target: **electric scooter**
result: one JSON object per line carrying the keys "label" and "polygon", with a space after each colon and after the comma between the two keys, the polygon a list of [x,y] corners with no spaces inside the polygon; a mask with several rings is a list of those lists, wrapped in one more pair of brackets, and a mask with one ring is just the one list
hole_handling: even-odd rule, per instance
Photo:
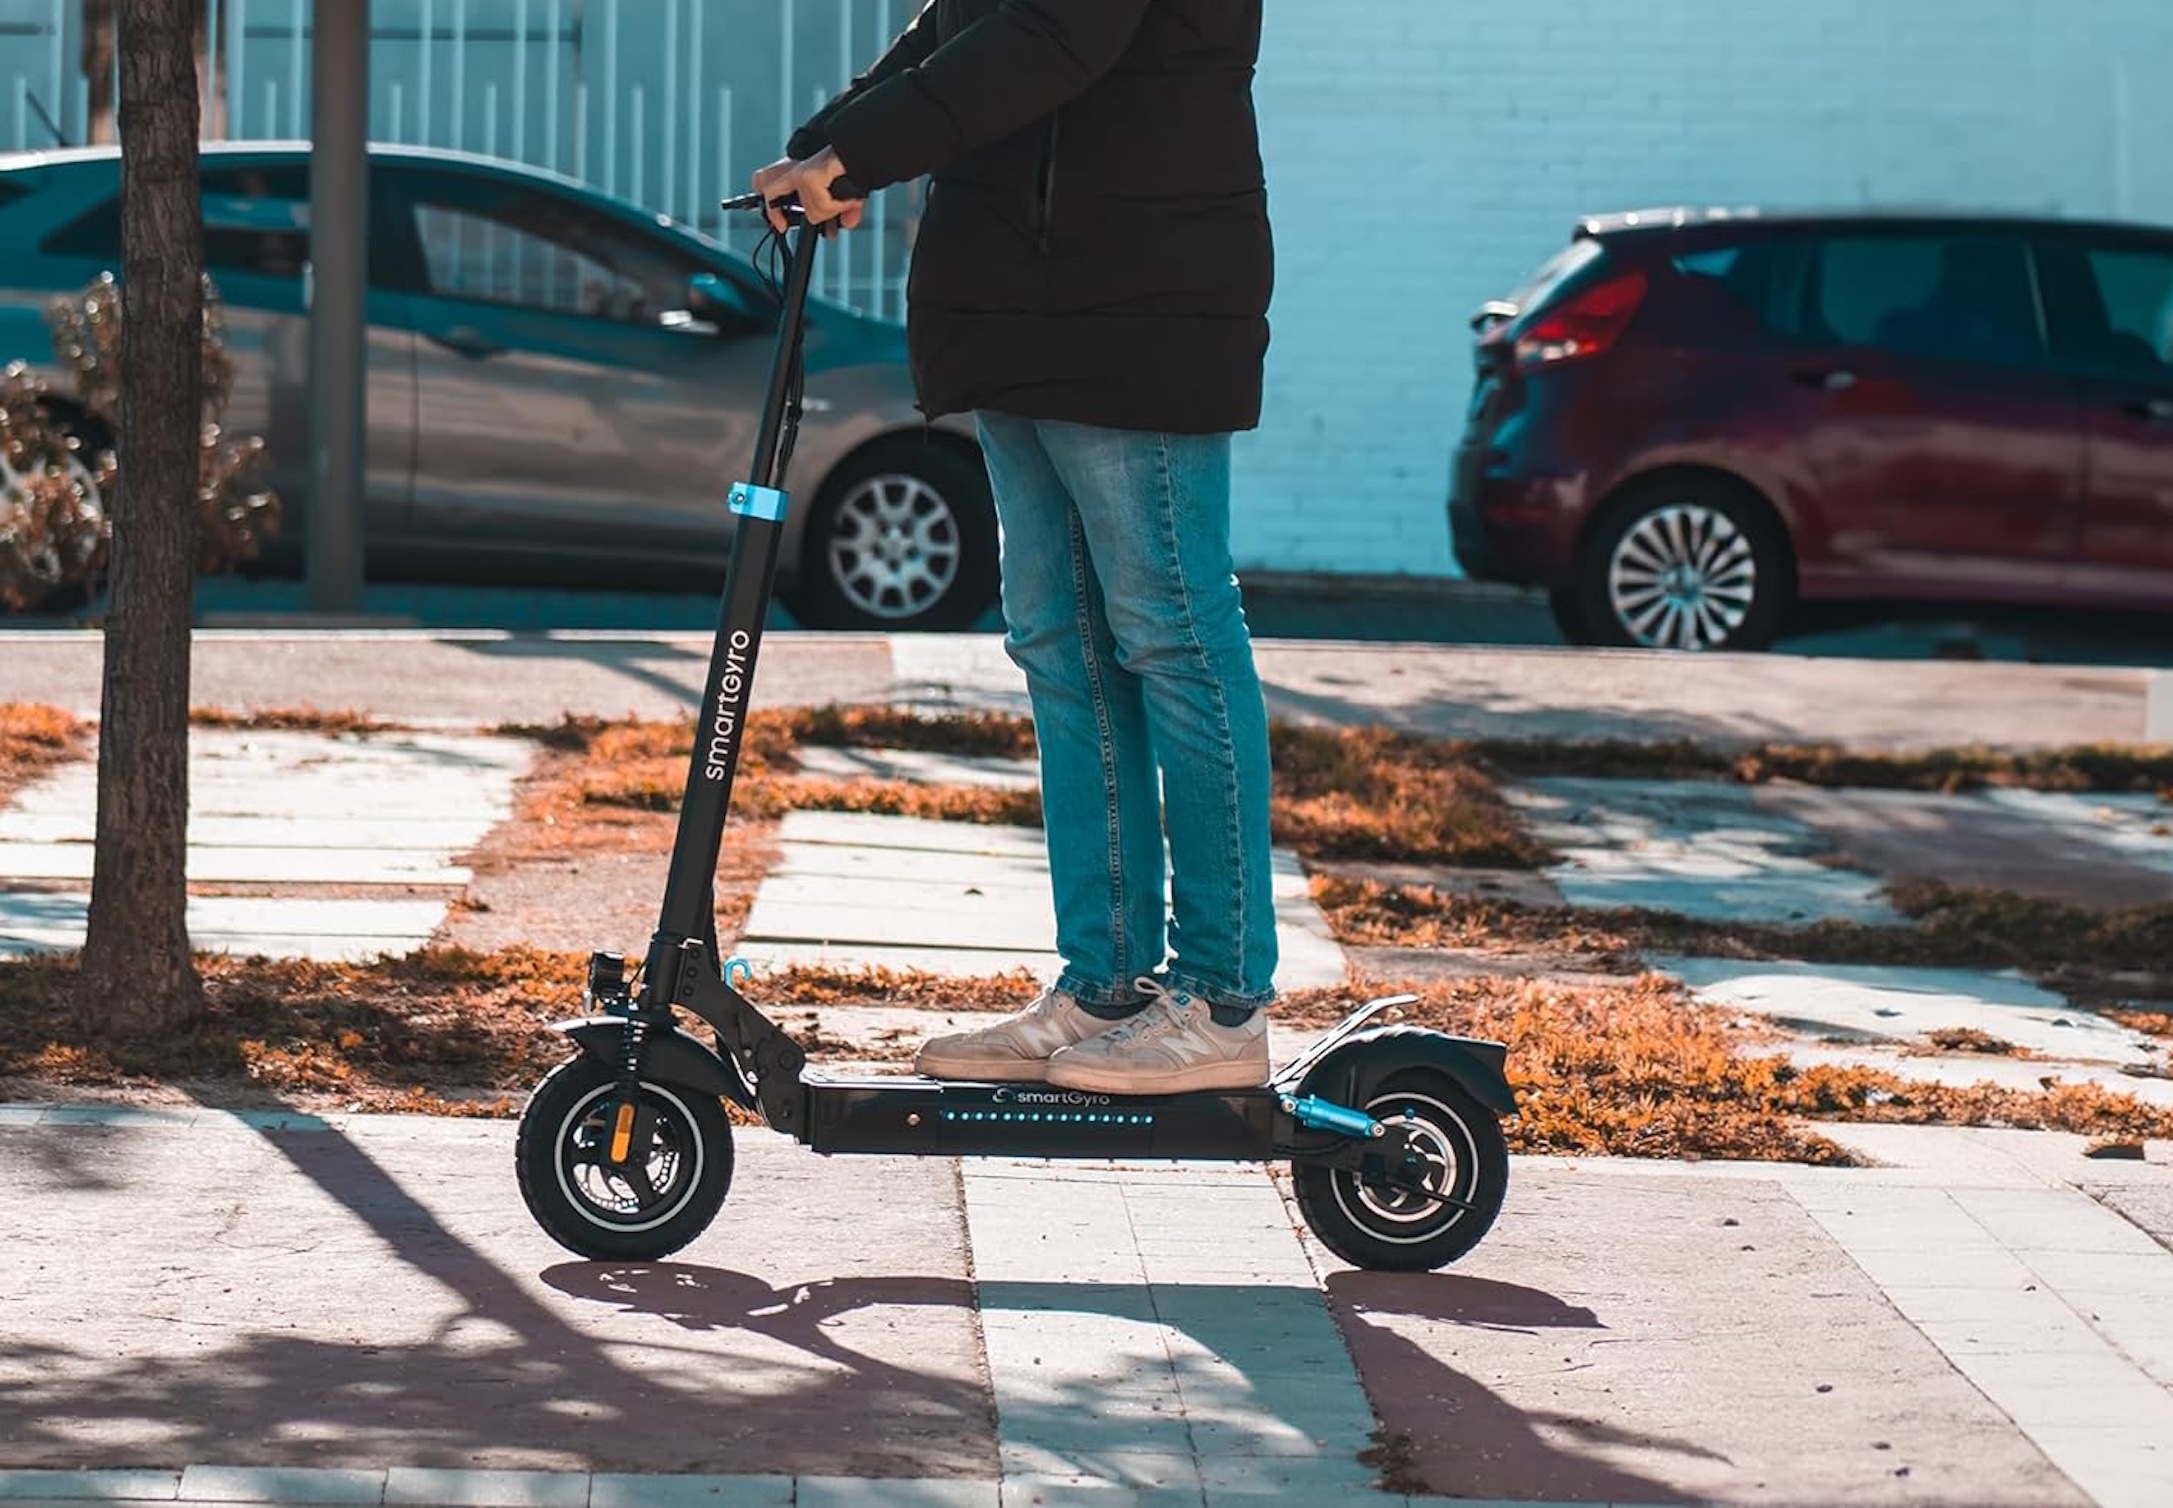
{"label": "electric scooter", "polygon": [[[535,1088],[518,1126],[517,1180],[532,1216],[560,1244],[591,1260],[655,1261],[691,1243],[719,1214],[734,1170],[729,1102],[820,1154],[1289,1162],[1298,1207],[1315,1234],[1337,1256],[1365,1269],[1419,1271],[1442,1267],[1475,1247],[1501,1210],[1509,1169],[1499,1117],[1515,1114],[1504,1045],[1383,1020],[1412,996],[1371,1000],[1258,1089],[1134,1097],[1081,1093],[1033,1083],[988,1084],[824,1070],[739,991],[753,971],[740,959],[720,967],[711,908],[714,881],[789,500],[783,485],[801,413],[805,307],[822,231],[793,201],[725,200],[727,211],[780,209],[789,223],[774,355],[750,478],[728,492],[735,533],[658,926],[634,978],[623,955],[598,951],[588,963],[583,1016],[553,1024],[580,1049]],[[689,1032],[685,1016],[713,1030],[714,1048]],[[832,191],[841,200],[861,197],[841,178]]]}

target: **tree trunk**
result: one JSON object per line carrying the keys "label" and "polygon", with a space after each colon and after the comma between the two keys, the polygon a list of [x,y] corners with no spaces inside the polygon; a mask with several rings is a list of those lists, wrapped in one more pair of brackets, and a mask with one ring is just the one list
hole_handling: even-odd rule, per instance
{"label": "tree trunk", "polygon": [[186,928],[187,749],[191,618],[202,414],[202,306],[197,73],[194,51],[196,0],[128,0],[119,26],[123,294],[118,425],[119,460],[100,734],[95,868],[78,1003],[88,1025],[111,1036],[166,1031],[201,1014],[203,999]]}

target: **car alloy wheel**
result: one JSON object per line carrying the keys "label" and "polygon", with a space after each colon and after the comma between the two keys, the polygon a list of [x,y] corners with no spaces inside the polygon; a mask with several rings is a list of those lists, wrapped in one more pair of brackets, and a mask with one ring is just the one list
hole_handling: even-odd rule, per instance
{"label": "car alloy wheel", "polygon": [[1743,627],[1758,597],[1758,562],[1751,540],[1725,512],[1704,505],[1679,503],[1659,507],[1641,516],[1624,531],[1609,560],[1607,587],[1611,611],[1632,643],[1649,649],[1706,650],[1727,647]]}
{"label": "car alloy wheel", "polygon": [[853,609],[879,620],[904,620],[918,616],[949,593],[957,582],[963,560],[963,540],[958,518],[944,495],[920,477],[886,472],[863,479],[839,501],[824,554],[838,592]]}

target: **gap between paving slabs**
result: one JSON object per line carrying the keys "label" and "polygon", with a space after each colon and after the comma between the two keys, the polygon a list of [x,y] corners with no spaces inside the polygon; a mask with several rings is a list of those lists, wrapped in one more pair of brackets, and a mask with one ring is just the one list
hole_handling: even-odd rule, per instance
{"label": "gap between paving slabs", "polygon": [[[447,996],[480,996],[527,1009],[531,1017],[554,1015],[575,986],[577,957],[526,956],[515,950],[508,961],[450,953],[410,960],[405,975],[382,980],[397,1002],[364,1030],[345,1022],[326,1041],[277,1040],[281,1004],[317,991],[365,990],[366,976],[275,977],[259,967],[253,980],[246,965],[224,964],[217,983],[225,989],[242,1024],[265,1034],[229,1033],[230,1048],[208,1054],[214,1064],[242,1062],[252,1074],[289,1073],[303,1081],[289,1086],[331,1096],[360,1093],[366,1102],[390,1095],[419,1108],[444,1100],[438,1089],[413,1081],[394,1089],[394,1082],[452,1071],[466,1082],[440,1081],[462,1097],[452,1103],[502,1111],[502,1097],[491,1090],[523,1088],[534,1067],[528,1055],[465,1022],[458,1006],[447,1012],[463,1045],[452,1062],[437,1062],[423,1045],[433,1029],[402,1018],[406,1006],[446,1012]],[[1410,799],[1447,794],[1454,810],[1470,811],[1474,797],[1485,823],[1477,841],[1440,843],[1443,824],[1433,826],[1437,847],[1498,858],[1505,843],[1493,817],[1505,811],[1484,781],[1461,773],[1445,783],[1427,773],[1426,761],[1445,762],[1463,747],[1383,734],[1329,735],[1278,729],[1279,755],[1295,749],[1303,771],[1291,784],[1306,820],[1362,852],[1394,828],[1379,819],[1383,808],[1392,819]],[[975,754],[1017,761],[1031,748],[1030,730],[1021,719],[982,717],[926,719],[879,709],[828,709],[815,713],[763,715],[750,723],[749,774],[759,782],[767,766],[780,774],[788,770],[793,745],[802,740],[864,751],[854,757],[879,785],[912,785],[885,777],[925,775],[929,768],[906,769],[895,748],[964,747]],[[578,807],[629,810],[671,805],[682,773],[687,730],[654,724],[570,721],[553,729],[519,729],[569,758],[556,777]],[[1649,1149],[1681,1145],[1681,1119],[1666,1109],[1600,1125],[1587,1124],[1589,1104],[1556,1116],[1564,1081],[1557,1065],[1530,1085],[1546,1109],[1527,1145],[1567,1150]],[[1778,1119],[1836,1108],[1860,1113],[1866,1106],[1847,1102],[1893,1093],[1873,1075],[1869,1083],[1829,1075],[1808,1087],[1784,1069],[1777,1083],[1752,1094],[1751,1134],[1738,1134],[1736,1142],[1765,1147],[1765,1154],[1829,1156],[1813,1138],[1790,1140],[1775,1127]],[[765,999],[821,1005],[846,1001],[885,1003],[934,982],[873,973],[845,976],[817,971],[765,980]],[[156,1076],[174,1065],[116,1062],[88,1043],[46,1042],[27,1055],[19,1042],[6,1062],[8,1072],[126,1085],[131,1073]],[[1512,1037],[1522,1054],[1548,1061],[1546,1010],[1534,1011],[1520,1036],[1515,1007],[1502,1014],[1504,997],[1483,998],[1486,986],[1467,982],[1461,1001],[1430,996],[1420,1009],[1439,1012],[1442,1024]],[[1614,1066],[1577,1065],[1600,1095],[1629,1094],[1643,1107],[1682,1065],[1660,1071],[1648,1059],[1626,1074]],[[1023,980],[1001,978],[969,984],[946,979],[938,986],[952,1010],[1015,1006]],[[2135,1126],[2134,1115],[2107,1096],[2107,1102],[2066,1103],[2053,1115],[2054,1123]],[[1559,949],[1563,928],[1590,925],[1574,914],[1518,917],[1512,906],[1499,914],[1548,927],[1548,937],[1522,939]],[[1920,1104],[1907,1098],[1881,1107],[1897,1118],[1936,1116],[1955,1107]],[[1333,783],[1348,775],[1380,802],[1354,820],[1352,798]],[[1499,988],[1553,1001],[1575,997],[1546,984],[1509,980]],[[1706,1083],[1690,1097],[1710,1117],[1712,1042],[1700,1040]],[[57,986],[50,973],[41,983],[34,977],[17,994],[52,996]],[[1301,1025],[1307,1006],[1299,999],[1278,1016],[1294,1028]],[[991,782],[968,802],[1008,799],[1001,782]],[[1663,986],[1659,994],[1672,1014],[1686,1010],[1679,993]],[[2048,765],[2060,780],[2073,779],[2068,766]],[[833,754],[815,761],[844,774]],[[320,1011],[318,1024],[330,1027],[336,1011]],[[1996,1113],[2017,1113],[2014,1103],[1993,1104]],[[308,716],[296,714],[282,725],[305,724]],[[1980,1099],[1968,1108],[1981,1116],[1988,1108]],[[1617,965],[1635,962],[1625,947]],[[359,1064],[342,1060],[363,1048]],[[1405,779],[1415,763],[1423,778]],[[1481,935],[1480,941],[1499,944],[1502,937]],[[1586,1021],[1577,1030],[1588,1031],[1602,1023]],[[1648,988],[1625,983],[1623,993]],[[870,1044],[842,1042],[863,1052]],[[823,794],[804,788],[795,795]],[[2026,1108],[2025,1120],[2041,1114]]]}

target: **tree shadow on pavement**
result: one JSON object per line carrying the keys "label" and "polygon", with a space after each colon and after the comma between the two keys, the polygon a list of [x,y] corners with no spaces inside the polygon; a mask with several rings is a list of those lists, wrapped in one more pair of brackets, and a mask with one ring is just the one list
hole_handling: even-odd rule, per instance
{"label": "tree shadow on pavement", "polygon": [[[865,1285],[848,1306],[877,1311],[832,1335],[815,1320],[694,1337],[639,1324],[598,1324],[488,1249],[534,1250],[535,1237],[504,1190],[448,1219],[438,1213],[474,1178],[479,1142],[502,1154],[488,1127],[429,1135],[390,1165],[344,1130],[259,1131],[274,1160],[230,1142],[218,1168],[176,1175],[211,1151],[176,1140],[157,1150],[124,1145],[136,1133],[111,1129],[116,1157],[156,1150],[136,1181],[167,1204],[138,1250],[123,1250],[114,1229],[94,1254],[57,1237],[47,1262],[70,1258],[96,1301],[59,1290],[56,1305],[20,1308],[0,1360],[0,1461],[12,1466],[119,1467],[197,1463],[331,1467],[415,1466],[894,1476],[992,1475],[996,1463],[992,1411],[980,1372],[964,1278],[904,1278]],[[908,1331],[892,1305],[950,1305],[958,1314]],[[851,1394],[850,1427],[839,1427],[840,1397]],[[151,1132],[173,1139],[219,1132]]]}
{"label": "tree shadow on pavement", "polygon": [[1608,1459],[1632,1453],[1712,1461],[1725,1459],[1693,1442],[1629,1430],[1579,1414],[1521,1409],[1450,1363],[1455,1353],[1434,1338],[1414,1339],[1435,1324],[1541,1337],[1553,1331],[1607,1329],[1595,1311],[1520,1284],[1448,1274],[1391,1274],[1339,1271],[1326,1280],[1328,1299],[1372,1402],[1386,1429],[1409,1440],[1408,1468],[1431,1493],[1455,1497],[1572,1503],[1648,1503],[1677,1501],[1688,1495],[1682,1486]]}

